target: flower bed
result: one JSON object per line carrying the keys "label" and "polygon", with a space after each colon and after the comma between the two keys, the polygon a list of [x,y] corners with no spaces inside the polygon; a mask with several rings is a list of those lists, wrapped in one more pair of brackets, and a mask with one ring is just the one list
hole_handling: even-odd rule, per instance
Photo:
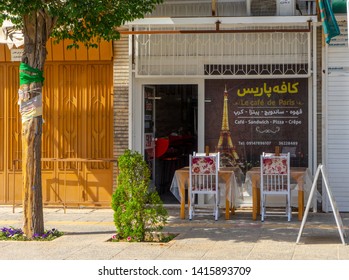
{"label": "flower bed", "polygon": [[139,240],[130,236],[129,235],[126,239],[124,238],[120,238],[120,237],[117,233],[113,235],[111,239],[107,240],[113,242],[150,242],[161,243],[165,243],[169,242],[175,238],[178,234],[171,233],[167,233],[161,232],[157,233],[151,232],[153,233],[147,233],[144,241]]}
{"label": "flower bed", "polygon": [[30,238],[24,235],[22,229],[11,227],[2,227],[0,230],[0,240],[4,240],[25,241],[50,241],[55,239],[63,235],[63,233],[54,228],[50,230],[44,230],[46,231],[42,234],[35,234]]}

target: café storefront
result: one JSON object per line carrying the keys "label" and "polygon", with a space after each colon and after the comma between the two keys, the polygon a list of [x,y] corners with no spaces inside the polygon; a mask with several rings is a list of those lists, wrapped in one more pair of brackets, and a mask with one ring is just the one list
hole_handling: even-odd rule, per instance
{"label": "caf\u00e9 storefront", "polygon": [[[131,133],[131,148],[142,152],[147,158],[152,169],[156,185],[163,183],[163,178],[156,178],[166,170],[170,175],[165,181],[170,184],[175,169],[188,164],[185,159],[193,151],[203,152],[207,149],[221,152],[223,165],[239,165],[244,173],[248,168],[259,165],[259,157],[262,152],[273,152],[277,145],[282,152],[290,152],[292,165],[313,168],[316,163],[316,113],[317,83],[316,75],[317,41],[317,17],[306,17],[271,17],[257,18],[218,18],[164,19],[150,18],[138,21],[129,26],[129,30],[123,33],[130,35],[129,49],[132,54],[130,62],[133,71],[130,77],[130,90],[132,96]],[[165,170],[160,163],[162,158],[156,156],[156,141],[160,138],[170,139],[168,149],[175,150],[177,146],[171,147],[171,139],[178,139],[189,134],[195,144],[185,150],[181,149],[182,160],[171,165],[166,162]],[[182,140],[179,147],[188,146]],[[163,128],[171,125],[170,129]]]}

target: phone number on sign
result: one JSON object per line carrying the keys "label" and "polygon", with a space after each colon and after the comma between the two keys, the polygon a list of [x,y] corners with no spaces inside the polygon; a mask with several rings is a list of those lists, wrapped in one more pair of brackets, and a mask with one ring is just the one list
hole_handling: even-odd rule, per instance
{"label": "phone number on sign", "polygon": [[197,267],[193,267],[192,270],[192,275],[201,275],[199,276],[206,275],[249,275],[251,272],[251,267]]}

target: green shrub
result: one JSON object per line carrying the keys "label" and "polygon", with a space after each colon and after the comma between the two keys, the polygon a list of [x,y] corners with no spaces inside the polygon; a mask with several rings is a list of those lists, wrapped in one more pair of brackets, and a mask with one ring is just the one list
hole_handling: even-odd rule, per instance
{"label": "green shrub", "polygon": [[150,187],[150,171],[142,155],[137,152],[126,150],[124,154],[118,158],[118,162],[119,174],[117,180],[117,186],[112,198],[112,208],[114,211],[114,221],[116,228],[118,238],[130,241],[145,241],[145,237],[147,233],[162,230],[167,221],[168,215],[167,211],[163,206],[163,204],[157,192]]}

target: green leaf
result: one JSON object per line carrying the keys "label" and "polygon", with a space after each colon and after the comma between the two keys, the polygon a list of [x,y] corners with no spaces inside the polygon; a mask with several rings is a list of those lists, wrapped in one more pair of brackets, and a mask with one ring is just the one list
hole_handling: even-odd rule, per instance
{"label": "green leaf", "polygon": [[70,39],[74,42],[70,47],[77,47],[79,42],[83,43],[89,46],[96,46],[96,38],[101,38],[108,41],[113,40],[117,40],[121,37],[116,28],[124,25],[127,21],[132,21],[139,18],[143,18],[145,14],[149,13],[163,0],[129,0],[125,1],[115,0],[53,0],[49,1],[35,0],[0,0],[0,22],[6,19],[10,19],[19,28],[23,28],[23,16],[34,13],[39,13],[44,15],[48,18],[55,20],[51,36],[58,41],[65,39]]}

